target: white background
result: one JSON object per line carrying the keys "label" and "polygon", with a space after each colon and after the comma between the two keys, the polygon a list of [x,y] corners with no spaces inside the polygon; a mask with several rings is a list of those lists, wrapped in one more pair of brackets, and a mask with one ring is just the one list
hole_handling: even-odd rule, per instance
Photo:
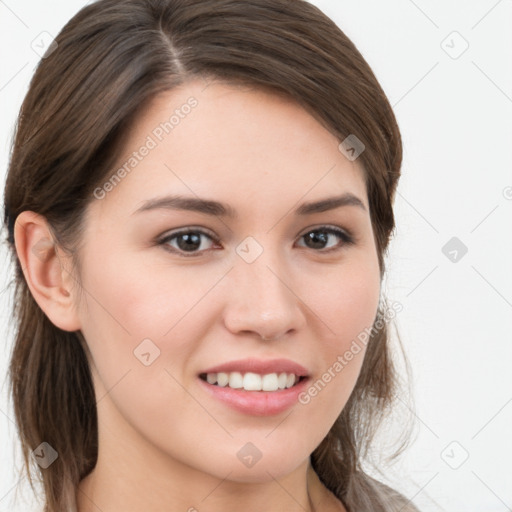
{"label": "white background", "polygon": [[[512,1],[489,0],[460,2],[407,0],[380,1],[317,0],[312,2],[328,14],[357,46],[374,71],[393,106],[403,136],[404,162],[395,205],[397,228],[387,262],[386,292],[389,300],[399,301],[404,307],[395,320],[412,367],[416,425],[412,445],[398,463],[386,470],[386,477],[424,512],[512,511],[512,443],[510,432],[512,421],[512,271]],[[31,48],[32,41],[44,30],[55,36],[63,26],[86,2],[74,0],[46,2],[4,0],[0,2],[0,105],[0,166],[3,185],[14,122],[39,56]],[[21,466],[15,454],[16,434],[12,411],[7,400],[5,377],[12,338],[10,323],[10,289],[6,289],[12,275],[7,267],[6,249],[0,248],[0,325],[3,334],[0,352],[0,512],[15,510],[12,505],[19,478],[13,469]],[[453,236],[469,249],[454,263],[441,250]],[[29,505],[15,509],[26,511]]]}

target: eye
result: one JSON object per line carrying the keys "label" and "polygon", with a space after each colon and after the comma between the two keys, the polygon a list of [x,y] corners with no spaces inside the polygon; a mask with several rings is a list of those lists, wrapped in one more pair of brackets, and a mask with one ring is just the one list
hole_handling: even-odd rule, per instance
{"label": "eye", "polygon": [[[184,257],[192,257],[199,256],[205,251],[211,249],[211,247],[205,247],[202,238],[203,237],[218,244],[221,241],[216,237],[200,229],[187,228],[187,229],[168,234],[157,241],[157,245],[162,245],[166,250]],[[341,250],[344,246],[354,244],[354,239],[352,235],[345,231],[338,228],[327,226],[322,226],[307,232],[299,238],[306,240],[306,247],[322,253]],[[341,240],[333,246],[329,246],[329,238]]]}
{"label": "eye", "polygon": [[[344,245],[349,245],[354,243],[354,238],[349,233],[337,228],[327,226],[323,226],[309,231],[299,238],[306,240],[306,247],[314,249],[321,249],[321,252],[329,252],[341,249]],[[328,246],[329,238],[334,236],[341,240],[341,243],[339,242],[333,246]]]}
{"label": "eye", "polygon": [[[166,236],[158,241],[158,244],[163,245],[168,250],[174,253],[182,253],[179,255],[187,257],[200,255],[203,250],[207,250],[202,243],[201,237],[205,237],[217,243],[220,241],[217,238],[199,229],[189,229],[180,231]],[[177,247],[172,244],[175,240]],[[200,251],[197,249],[203,249]],[[188,254],[182,254],[184,253],[190,253]]]}

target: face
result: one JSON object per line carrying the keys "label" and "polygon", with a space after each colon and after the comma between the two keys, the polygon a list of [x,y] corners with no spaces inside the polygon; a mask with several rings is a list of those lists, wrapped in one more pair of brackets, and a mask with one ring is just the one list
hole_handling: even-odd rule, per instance
{"label": "face", "polygon": [[[323,439],[348,400],[359,373],[364,353],[364,346],[347,362],[345,355],[359,334],[372,325],[377,312],[380,288],[379,268],[362,169],[338,150],[339,141],[294,101],[260,90],[200,81],[190,82],[155,98],[131,129],[121,158],[87,210],[81,258],[82,295],[78,310],[82,332],[89,348],[98,403],[99,427],[126,446],[154,454],[163,464],[187,467],[233,481],[258,482],[287,475],[305,461]],[[304,206],[348,194],[353,198],[327,208]],[[240,388],[263,385],[269,391]],[[189,199],[178,203],[177,196]]]}

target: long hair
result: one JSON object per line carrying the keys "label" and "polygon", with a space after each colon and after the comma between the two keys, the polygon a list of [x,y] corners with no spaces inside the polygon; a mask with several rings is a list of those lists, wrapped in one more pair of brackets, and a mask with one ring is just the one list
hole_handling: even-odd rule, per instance
{"label": "long hair", "polygon": [[[358,158],[363,170],[382,279],[385,253],[395,225],[392,206],[401,168],[402,148],[400,132],[390,104],[367,62],[338,26],[317,8],[304,0],[100,0],[84,7],[67,23],[37,67],[20,111],[12,146],[6,184],[4,219],[9,249],[15,266],[14,315],[16,331],[9,369],[10,390],[27,473],[32,486],[30,453],[44,441],[57,449],[58,459],[41,473],[46,512],[74,510],[77,484],[95,468],[98,451],[97,413],[85,339],[80,331],[66,332],[53,325],[34,300],[28,288],[14,246],[14,222],[21,212],[29,209],[46,217],[59,245],[73,255],[81,240],[85,208],[94,199],[93,190],[104,182],[122,146],[123,138],[141,110],[157,94],[174,88],[194,78],[212,79],[274,90],[294,99],[342,142],[351,134],[366,146]],[[362,462],[377,426],[393,402],[397,378],[390,352],[386,322],[371,332],[361,371],[351,397],[327,435],[311,455],[312,466],[325,486],[341,500],[350,512],[406,510],[407,500],[366,474]],[[74,269],[81,267],[76,255]]]}

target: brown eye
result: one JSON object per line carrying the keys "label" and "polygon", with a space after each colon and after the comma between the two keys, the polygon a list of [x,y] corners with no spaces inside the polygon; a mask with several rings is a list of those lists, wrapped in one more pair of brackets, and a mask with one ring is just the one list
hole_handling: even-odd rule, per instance
{"label": "brown eye", "polygon": [[[213,247],[208,247],[208,242],[204,242],[205,239],[218,244],[221,241],[216,237],[202,230],[201,229],[190,229],[183,230],[168,234],[159,240],[158,244],[163,246],[168,251],[186,257],[192,257],[199,256]],[[305,247],[320,252],[329,252],[339,250],[345,246],[354,243],[353,237],[346,232],[340,229],[328,226],[322,226],[322,227],[311,230],[299,238],[305,240]],[[332,240],[334,244],[329,245]]]}
{"label": "brown eye", "polygon": [[176,232],[168,235],[161,239],[158,243],[170,251],[185,256],[196,256],[209,249],[204,247],[205,243],[203,241],[205,238],[218,243],[218,240],[202,230],[193,230],[189,229]]}
{"label": "brown eye", "polygon": [[[331,250],[335,250],[349,244],[353,244],[354,242],[353,238],[347,233],[339,229],[326,226],[312,230],[301,236],[306,242],[306,247],[317,250],[325,250],[325,252],[330,252]],[[343,242],[339,242],[333,246],[327,246],[330,240],[337,237]]]}

